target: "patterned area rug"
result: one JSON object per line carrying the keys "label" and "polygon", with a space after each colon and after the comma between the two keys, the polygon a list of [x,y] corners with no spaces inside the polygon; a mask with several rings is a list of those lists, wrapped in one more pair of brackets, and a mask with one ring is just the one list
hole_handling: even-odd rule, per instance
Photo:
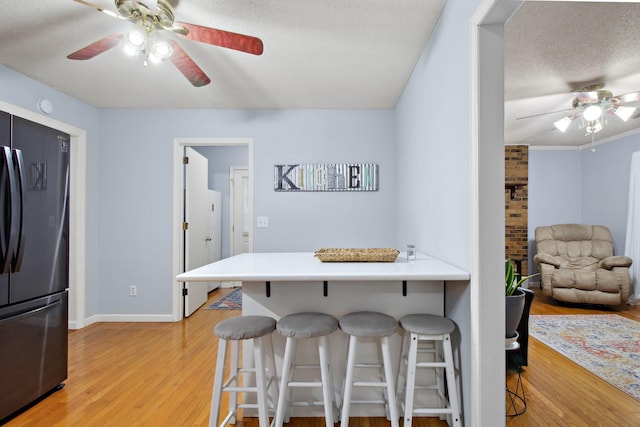
{"label": "patterned area rug", "polygon": [[242,292],[241,288],[236,288],[217,301],[207,307],[207,309],[242,309]]}
{"label": "patterned area rug", "polygon": [[603,314],[601,315],[530,315],[530,335],[542,342],[573,361],[636,399],[640,401],[640,323],[615,314]]}

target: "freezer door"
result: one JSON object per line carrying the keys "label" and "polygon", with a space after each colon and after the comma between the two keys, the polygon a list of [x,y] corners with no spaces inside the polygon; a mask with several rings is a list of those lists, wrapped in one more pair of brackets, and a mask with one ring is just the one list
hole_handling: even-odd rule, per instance
{"label": "freezer door", "polygon": [[3,424],[3,419],[57,387],[67,378],[68,340],[68,295],[66,291],[62,293],[11,306],[0,308],[0,425]]}
{"label": "freezer door", "polygon": [[68,288],[68,212],[69,190],[69,135],[33,122],[13,116],[12,157],[19,181],[22,218],[18,239],[15,243],[10,281],[10,304],[56,293]]}
{"label": "freezer door", "polygon": [[[10,225],[4,221],[8,221],[6,209],[10,208],[7,203],[9,197],[7,183],[7,171],[4,164],[0,162],[0,253],[0,260],[4,256],[3,252],[7,250],[7,231]],[[10,116],[7,112],[0,111],[0,149],[3,147],[10,147],[11,141]],[[0,276],[0,307],[9,304],[9,282],[8,275],[4,274]]]}

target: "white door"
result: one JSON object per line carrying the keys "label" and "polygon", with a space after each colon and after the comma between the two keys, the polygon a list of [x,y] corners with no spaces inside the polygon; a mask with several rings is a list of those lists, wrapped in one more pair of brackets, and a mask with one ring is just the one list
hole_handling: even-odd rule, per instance
{"label": "white door", "polygon": [[[222,239],[222,211],[221,209],[222,193],[218,191],[208,190],[208,203],[209,208],[207,216],[208,223],[207,228],[207,237],[206,237],[208,252],[208,262],[211,263],[221,259]],[[208,292],[220,286],[220,282],[211,282],[208,287]]]}
{"label": "white door", "polygon": [[[185,192],[184,243],[185,262],[184,272],[209,263],[207,240],[208,213],[211,209],[208,202],[208,160],[192,148],[186,146],[185,155],[188,160],[185,164]],[[184,316],[188,317],[207,301],[208,286],[204,283],[184,283]]]}
{"label": "white door", "polygon": [[231,221],[231,243],[230,252],[232,256],[243,253],[249,252],[249,242],[252,222],[249,216],[249,202],[249,173],[247,167],[231,167],[231,211],[230,215]]}

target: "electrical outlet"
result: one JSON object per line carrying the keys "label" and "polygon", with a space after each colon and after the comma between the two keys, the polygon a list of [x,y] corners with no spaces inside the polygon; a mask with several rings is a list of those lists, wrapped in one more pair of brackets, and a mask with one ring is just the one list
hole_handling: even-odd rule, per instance
{"label": "electrical outlet", "polygon": [[131,285],[129,288],[129,296],[137,296],[137,287],[135,285]]}
{"label": "electrical outlet", "polygon": [[268,219],[268,217],[257,217],[257,227],[260,228],[268,228],[269,224]]}

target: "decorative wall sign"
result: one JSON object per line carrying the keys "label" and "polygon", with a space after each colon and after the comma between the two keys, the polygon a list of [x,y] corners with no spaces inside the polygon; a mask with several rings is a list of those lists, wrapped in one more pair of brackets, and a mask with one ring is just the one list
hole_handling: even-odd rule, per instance
{"label": "decorative wall sign", "polygon": [[296,191],[378,191],[378,165],[370,163],[354,164],[305,164],[275,165],[274,172],[274,190],[287,192]]}

